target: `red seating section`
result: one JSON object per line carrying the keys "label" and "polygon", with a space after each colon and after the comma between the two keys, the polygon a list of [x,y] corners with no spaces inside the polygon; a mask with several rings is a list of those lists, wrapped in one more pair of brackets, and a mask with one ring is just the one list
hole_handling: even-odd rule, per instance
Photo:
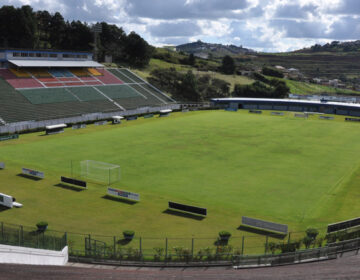
{"label": "red seating section", "polygon": [[123,82],[118,78],[106,70],[101,70],[98,72],[100,72],[104,75],[102,76],[97,76],[97,79],[101,81],[102,83],[107,84],[123,84]]}
{"label": "red seating section", "polygon": [[0,76],[4,78],[8,83],[16,89],[29,88],[55,87],[74,86],[96,85],[100,85],[119,84],[124,84],[121,80],[104,69],[98,71],[102,73],[102,76],[79,77],[45,78],[37,78],[39,79],[31,78],[19,78],[7,69],[0,69]]}
{"label": "red seating section", "polygon": [[1,76],[12,86],[17,89],[26,88],[41,88],[44,86],[36,80],[31,78],[19,78],[17,77],[7,69],[0,69],[0,76]]}

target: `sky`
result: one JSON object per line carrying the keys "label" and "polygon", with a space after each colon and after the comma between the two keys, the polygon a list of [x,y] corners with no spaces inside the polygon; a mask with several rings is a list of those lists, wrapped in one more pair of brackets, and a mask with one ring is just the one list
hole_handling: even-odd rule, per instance
{"label": "sky", "polygon": [[346,41],[360,39],[360,0],[61,0],[0,0],[0,5],[13,5],[17,7],[24,5],[30,5],[36,10],[47,10],[52,13],[59,11],[66,20],[80,20],[90,23],[103,21],[123,27],[126,32],[134,31],[142,36],[151,44],[155,46],[183,44],[199,40],[211,43],[232,44],[260,51],[271,52],[284,52],[308,47],[316,43],[323,44],[333,41]]}

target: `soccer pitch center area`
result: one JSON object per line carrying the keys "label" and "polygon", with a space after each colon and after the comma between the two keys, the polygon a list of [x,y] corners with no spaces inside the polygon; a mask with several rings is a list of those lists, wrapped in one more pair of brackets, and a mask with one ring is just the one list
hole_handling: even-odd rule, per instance
{"label": "soccer pitch center area", "polygon": [[[44,132],[21,135],[20,139],[0,142],[0,160],[6,163],[6,170],[0,170],[1,192],[9,194],[20,200],[25,207],[0,212],[0,221],[19,224],[32,225],[41,220],[49,222],[50,228],[62,231],[109,235],[120,235],[125,228],[135,230],[136,236],[151,237],[215,237],[220,230],[229,230],[233,236],[249,235],[237,229],[240,225],[242,216],[249,216],[289,225],[289,231],[304,230],[309,226],[322,227],[329,223],[359,216],[360,204],[356,201],[359,196],[360,133],[359,124],[347,122],[337,116],[335,121],[295,118],[291,112],[283,116],[271,116],[269,112],[259,115],[246,112],[200,111],[199,112],[175,113],[167,118],[140,119],[115,126],[90,126],[81,130],[66,129],[64,134],[42,137]],[[121,180],[112,187],[139,193],[142,201],[133,204],[106,199],[106,186],[91,183],[87,190],[79,191],[59,187],[61,175],[70,175],[70,161],[80,161],[89,159],[121,165]],[[207,208],[208,216],[202,220],[166,213],[168,200]],[[18,176],[23,166],[45,172],[45,180],[32,180]]]}

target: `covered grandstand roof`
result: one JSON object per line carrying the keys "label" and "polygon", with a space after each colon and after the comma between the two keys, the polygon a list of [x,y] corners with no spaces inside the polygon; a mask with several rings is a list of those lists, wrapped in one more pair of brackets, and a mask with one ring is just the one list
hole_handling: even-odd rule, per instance
{"label": "covered grandstand roof", "polygon": [[77,67],[83,68],[88,67],[104,67],[103,65],[94,61],[89,60],[87,61],[68,61],[60,60],[62,61],[54,60],[27,60],[15,59],[13,60],[9,60],[9,62],[19,67],[70,67],[68,68]]}
{"label": "covered grandstand roof", "polygon": [[329,105],[335,105],[351,107],[356,108],[360,108],[360,104],[356,103],[333,102],[326,101],[326,102],[319,100],[310,100],[288,99],[282,99],[260,98],[244,98],[238,97],[240,98],[212,98],[211,101],[216,102],[244,102],[242,101],[249,102],[271,102],[284,103],[301,104],[324,105],[328,104]]}

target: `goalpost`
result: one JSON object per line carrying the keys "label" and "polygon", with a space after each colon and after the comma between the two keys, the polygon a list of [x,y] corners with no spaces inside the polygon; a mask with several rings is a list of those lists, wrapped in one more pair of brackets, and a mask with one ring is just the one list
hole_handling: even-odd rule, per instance
{"label": "goalpost", "polygon": [[120,179],[120,167],[121,166],[108,163],[95,161],[91,160],[85,160],[80,162],[80,177],[89,179],[96,182],[103,183],[110,185],[119,181]]}

